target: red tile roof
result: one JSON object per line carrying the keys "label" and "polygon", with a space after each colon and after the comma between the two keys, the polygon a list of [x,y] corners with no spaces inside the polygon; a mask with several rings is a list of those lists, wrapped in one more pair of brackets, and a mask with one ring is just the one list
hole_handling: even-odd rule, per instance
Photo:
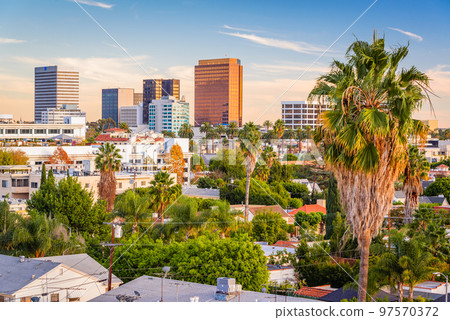
{"label": "red tile roof", "polygon": [[118,128],[113,128],[105,130],[105,132],[126,132],[126,130]]}
{"label": "red tile roof", "polygon": [[305,205],[301,207],[290,212],[288,213],[291,215],[295,216],[296,213],[300,211],[302,211],[306,213],[317,212],[321,212],[325,214],[326,214],[326,208],[322,206],[315,204],[311,205]]}
{"label": "red tile roof", "polygon": [[303,286],[303,287],[296,291],[295,292],[294,294],[297,296],[307,297],[312,298],[318,298],[316,299],[323,297],[331,292],[331,290],[322,289],[313,287],[309,287]]}
{"label": "red tile roof", "polygon": [[296,248],[298,246],[299,242],[287,241],[280,240],[273,244],[273,246],[275,246],[291,248]]}
{"label": "red tile roof", "polygon": [[95,141],[122,141],[124,142],[130,140],[127,138],[125,138],[111,137],[110,134],[101,134],[95,138]]}

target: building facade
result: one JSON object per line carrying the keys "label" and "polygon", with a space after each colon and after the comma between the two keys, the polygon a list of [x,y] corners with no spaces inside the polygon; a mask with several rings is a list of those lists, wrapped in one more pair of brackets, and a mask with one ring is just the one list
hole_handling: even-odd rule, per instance
{"label": "building facade", "polygon": [[119,108],[119,123],[126,122],[129,128],[136,128],[141,125],[144,124],[143,117],[143,105],[141,102],[140,104],[131,106],[124,106]]}
{"label": "building facade", "polygon": [[143,93],[136,93],[135,91],[134,96],[134,100],[133,105],[137,105],[142,104],[143,100]]}
{"label": "building facade", "polygon": [[35,67],[35,112],[34,119],[36,123],[41,123],[42,119],[42,112],[48,109],[56,109],[61,108],[63,104],[79,106],[79,73],[76,71],[63,70],[57,66],[46,66],[44,67]]}
{"label": "building facade", "polygon": [[242,103],[243,81],[243,67],[239,59],[233,58],[225,58],[219,59],[199,60],[198,66],[195,66],[195,126],[201,126],[202,123],[208,122],[213,125],[222,124],[227,125],[233,121],[242,127],[242,119],[243,107]]}
{"label": "building facade", "polygon": [[174,99],[180,100],[180,79],[147,79],[143,81],[143,116],[145,124],[148,124],[148,107],[150,103],[154,100],[158,100],[165,96],[172,96],[176,98]]}
{"label": "building facade", "polygon": [[285,123],[286,129],[291,129],[295,130],[300,128],[304,130],[308,125],[313,131],[319,124],[318,119],[319,114],[324,111],[330,109],[329,106],[321,104],[317,102],[299,101],[282,101],[282,119]]}
{"label": "building facade", "polygon": [[119,115],[119,108],[123,106],[132,106],[134,103],[134,89],[130,88],[114,88],[112,89],[102,89],[102,118],[105,119],[112,118],[118,125]]}
{"label": "building facade", "polygon": [[[42,112],[41,121],[42,124],[62,124],[67,123],[67,118],[77,117],[78,118],[84,118],[84,123],[86,120],[86,113],[82,111],[75,105],[69,105],[63,104],[61,108],[55,109],[48,109]],[[66,118],[66,123],[65,121]]]}
{"label": "building facade", "polygon": [[18,123],[0,124],[0,140],[6,141],[9,140],[42,140],[54,138],[59,135],[68,136],[72,138],[81,140],[85,139],[86,131],[86,124],[83,120],[81,123],[63,124],[31,124],[27,123],[25,124]]}
{"label": "building facade", "polygon": [[163,130],[173,132],[177,134],[181,127],[183,123],[189,123],[189,103],[180,100],[176,100],[175,97],[169,96],[164,96],[160,99],[154,100],[149,105],[149,129],[158,132],[162,132]]}

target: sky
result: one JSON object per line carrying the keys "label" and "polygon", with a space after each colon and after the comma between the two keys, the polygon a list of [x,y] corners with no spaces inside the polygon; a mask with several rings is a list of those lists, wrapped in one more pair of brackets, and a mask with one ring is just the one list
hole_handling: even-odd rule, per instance
{"label": "sky", "polygon": [[244,69],[243,99],[244,121],[256,121],[260,123],[267,119],[273,121],[281,117],[281,100],[306,100],[318,76],[328,71],[333,59],[343,60],[347,48],[356,39],[370,41],[375,30],[386,39],[389,48],[409,44],[409,54],[401,66],[408,68],[413,65],[430,76],[434,94],[431,98],[435,116],[431,113],[429,104],[425,103],[422,110],[415,117],[419,119],[439,119],[439,127],[450,127],[450,0],[419,1],[415,0],[332,0],[312,1],[286,0],[282,1],[248,0],[244,1],[182,0],[161,1],[145,0],[138,1],[114,0],[0,0],[0,113],[13,113],[16,120],[34,120],[34,66],[56,65],[76,70],[80,72],[80,108],[87,112],[88,121],[94,121],[101,117],[101,88],[134,88],[136,92],[142,92],[142,80],[152,78],[180,78],[182,94],[190,104],[192,119],[194,104],[194,67],[200,59],[231,57],[240,59]]}

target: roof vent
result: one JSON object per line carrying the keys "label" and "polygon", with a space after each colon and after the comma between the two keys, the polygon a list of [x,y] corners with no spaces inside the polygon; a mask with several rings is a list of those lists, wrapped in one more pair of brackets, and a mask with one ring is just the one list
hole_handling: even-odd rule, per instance
{"label": "roof vent", "polygon": [[24,263],[25,261],[25,256],[21,256],[19,257],[20,259],[20,263]]}
{"label": "roof vent", "polygon": [[199,302],[199,297],[197,296],[193,296],[195,297],[190,297],[190,302]]}

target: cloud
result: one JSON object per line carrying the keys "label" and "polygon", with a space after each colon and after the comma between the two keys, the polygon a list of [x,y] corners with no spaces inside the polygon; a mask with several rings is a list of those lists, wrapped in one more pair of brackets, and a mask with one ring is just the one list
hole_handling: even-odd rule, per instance
{"label": "cloud", "polygon": [[248,40],[252,42],[271,47],[274,47],[282,49],[290,50],[301,53],[310,54],[315,54],[323,52],[325,49],[303,42],[296,42],[276,39],[258,36],[254,34],[246,34],[238,32],[232,33],[223,32],[219,32],[219,33]]}
{"label": "cloud", "polygon": [[27,41],[24,40],[15,39],[9,38],[0,38],[0,44],[8,44],[23,43]]}
{"label": "cloud", "polygon": [[84,4],[89,6],[93,6],[107,9],[111,9],[114,5],[112,4],[108,4],[96,1],[88,0],[72,0],[80,4]]}
{"label": "cloud", "polygon": [[223,25],[223,28],[231,30],[247,32],[254,33],[258,32],[262,32],[263,31],[255,30],[248,29],[242,28],[234,27],[227,25]]}
{"label": "cloud", "polygon": [[401,29],[390,27],[387,28],[398,32],[399,32],[408,36],[411,38],[415,39],[420,42],[420,41],[424,40],[422,39],[424,38],[416,34],[406,31],[405,31]]}
{"label": "cloud", "polygon": [[253,70],[268,73],[278,74],[283,73],[302,72],[308,69],[307,73],[326,73],[331,69],[328,67],[323,65],[315,64],[309,68],[309,65],[303,64],[305,65],[297,64],[262,64],[252,63],[251,66]]}

